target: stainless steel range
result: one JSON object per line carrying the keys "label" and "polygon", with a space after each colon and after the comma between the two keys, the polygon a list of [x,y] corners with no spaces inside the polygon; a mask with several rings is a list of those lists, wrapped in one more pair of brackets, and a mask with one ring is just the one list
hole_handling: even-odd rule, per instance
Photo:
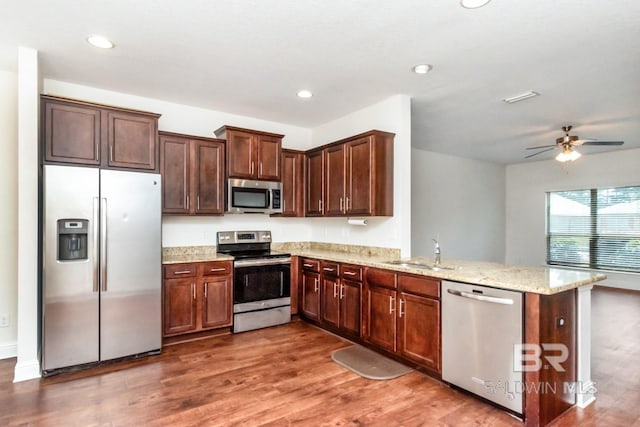
{"label": "stainless steel range", "polygon": [[291,256],[287,253],[271,251],[271,231],[226,231],[217,233],[217,252],[234,256],[234,304],[233,309],[234,313],[233,332],[242,332],[287,323],[291,321],[290,292],[290,274]]}

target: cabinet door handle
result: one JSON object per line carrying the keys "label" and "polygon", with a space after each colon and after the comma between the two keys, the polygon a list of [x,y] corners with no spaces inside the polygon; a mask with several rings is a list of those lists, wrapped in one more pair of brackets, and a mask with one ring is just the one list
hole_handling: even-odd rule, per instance
{"label": "cabinet door handle", "polygon": [[206,301],[208,295],[207,290],[207,285],[205,282],[204,287],[204,297]]}
{"label": "cabinet door handle", "polygon": [[344,198],[340,197],[339,202],[340,207],[340,211],[342,212],[344,211],[343,207],[344,203],[343,204],[343,199]]}
{"label": "cabinet door handle", "polygon": [[344,297],[344,284],[341,283],[340,286],[340,299],[343,299]]}
{"label": "cabinet door handle", "polygon": [[323,201],[319,199],[318,202],[318,209],[320,213],[323,213],[322,202]]}
{"label": "cabinet door handle", "polygon": [[192,283],[193,298],[195,301],[196,297],[196,284],[194,283]]}
{"label": "cabinet door handle", "polygon": [[394,306],[395,298],[394,298],[391,296],[389,296],[389,314],[392,314],[395,310]]}
{"label": "cabinet door handle", "polygon": [[217,272],[224,271],[227,269],[223,268],[213,268],[209,270],[211,271],[209,272]]}
{"label": "cabinet door handle", "polygon": [[335,269],[327,267],[325,267],[324,266],[323,271],[327,271],[331,272],[335,271]]}
{"label": "cabinet door handle", "polygon": [[183,270],[181,271],[177,271],[172,274],[176,275],[179,275],[188,274],[192,272],[191,270]]}
{"label": "cabinet door handle", "polygon": [[186,209],[189,210],[190,204],[190,199],[188,194],[186,197]]}
{"label": "cabinet door handle", "polygon": [[404,313],[403,312],[403,304],[406,302],[402,299],[400,299],[399,302],[399,312],[398,314],[400,318],[402,317]]}
{"label": "cabinet door handle", "polygon": [[333,295],[334,299],[338,297],[338,288],[337,290],[338,285],[337,282],[335,282],[333,288],[334,286],[334,290]]}
{"label": "cabinet door handle", "polygon": [[263,164],[261,161],[259,164],[259,176],[262,176],[263,172]]}
{"label": "cabinet door handle", "polygon": [[316,278],[315,281],[315,285],[314,292],[318,292],[319,290],[319,279]]}
{"label": "cabinet door handle", "polygon": [[346,211],[350,210],[350,198],[348,197],[346,197],[346,204],[345,202],[346,207]]}
{"label": "cabinet door handle", "polygon": [[110,162],[113,162],[113,145],[110,145]]}
{"label": "cabinet door handle", "polygon": [[253,175],[254,171],[254,163],[253,161],[251,162],[250,171],[251,175]]}
{"label": "cabinet door handle", "polygon": [[312,264],[303,263],[303,267],[310,268],[314,267],[313,266]]}
{"label": "cabinet door handle", "polygon": [[200,198],[198,194],[197,199],[197,211],[201,210],[200,209]]}
{"label": "cabinet door handle", "polygon": [[343,274],[352,276],[356,276],[357,274],[358,273],[348,271],[344,271]]}

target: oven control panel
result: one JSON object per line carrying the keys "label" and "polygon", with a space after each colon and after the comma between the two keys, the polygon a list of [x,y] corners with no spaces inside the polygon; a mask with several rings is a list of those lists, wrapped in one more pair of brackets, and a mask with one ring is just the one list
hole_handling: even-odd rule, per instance
{"label": "oven control panel", "polygon": [[217,232],[217,244],[224,244],[249,243],[271,243],[271,231],[225,231],[223,232]]}

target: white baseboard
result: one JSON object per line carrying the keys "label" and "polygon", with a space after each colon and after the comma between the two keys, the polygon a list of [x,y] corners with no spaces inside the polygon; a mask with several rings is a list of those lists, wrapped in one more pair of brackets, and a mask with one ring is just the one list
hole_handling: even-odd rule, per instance
{"label": "white baseboard", "polygon": [[22,362],[17,363],[14,372],[14,383],[34,379],[41,377],[39,360],[35,359],[30,361]]}
{"label": "white baseboard", "polygon": [[14,340],[14,342],[10,342],[0,343],[0,359],[5,359],[10,358],[17,357],[17,344]]}

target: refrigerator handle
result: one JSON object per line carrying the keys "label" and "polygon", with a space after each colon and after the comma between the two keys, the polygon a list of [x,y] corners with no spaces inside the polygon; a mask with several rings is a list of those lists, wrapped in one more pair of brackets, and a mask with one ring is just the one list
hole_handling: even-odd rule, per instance
{"label": "refrigerator handle", "polygon": [[99,252],[99,198],[94,196],[93,201],[93,221],[92,240],[93,238],[92,247],[92,259],[93,281],[93,292],[99,292],[99,260],[98,256]]}
{"label": "refrigerator handle", "polygon": [[101,198],[100,221],[100,226],[101,230],[100,237],[100,257],[101,279],[101,291],[106,293],[107,289],[107,219],[107,198]]}

